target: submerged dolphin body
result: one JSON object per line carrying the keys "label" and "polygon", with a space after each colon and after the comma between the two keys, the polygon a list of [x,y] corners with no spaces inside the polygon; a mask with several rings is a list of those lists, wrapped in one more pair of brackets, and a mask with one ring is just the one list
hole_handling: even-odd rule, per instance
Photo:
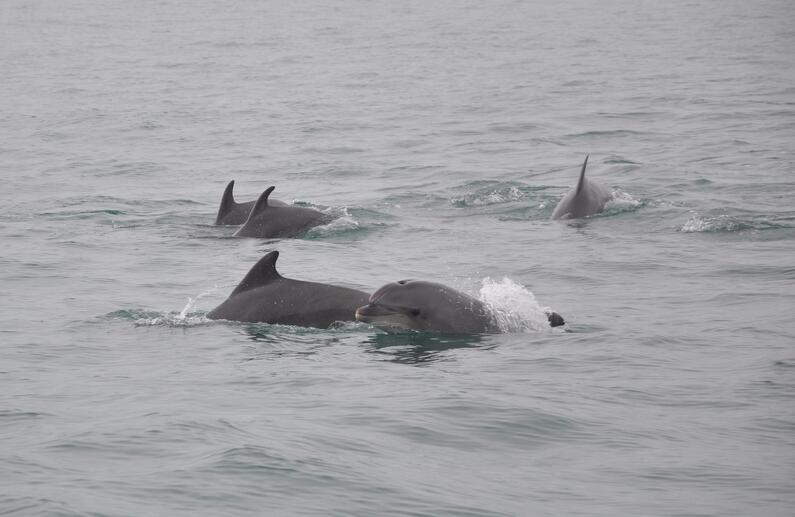
{"label": "submerged dolphin body", "polygon": [[[235,182],[232,179],[228,184],[223,194],[215,223],[217,225],[240,225],[244,223],[256,201],[237,203],[234,198],[233,191]],[[268,202],[275,206],[287,206],[287,203],[273,199]]]}
{"label": "submerged dolphin body", "polygon": [[[488,308],[480,301],[444,285],[432,282],[412,280],[402,280],[385,285],[372,294],[367,305],[360,307],[356,310],[356,319],[390,332],[412,330],[444,334],[475,334],[500,332]],[[554,312],[548,314],[550,326],[564,325],[563,318]]]}
{"label": "submerged dolphin body", "polygon": [[244,224],[235,234],[236,236],[266,238],[285,238],[294,237],[313,227],[325,224],[331,221],[332,217],[316,210],[304,207],[279,205],[269,202],[269,196],[276,187],[270,186],[258,199],[251,210]]}
{"label": "submerged dolphin body", "polygon": [[366,303],[370,295],[359,290],[324,284],[283,278],[277,271],[275,265],[279,255],[279,251],[272,251],[259,260],[225,301],[206,315],[210,319],[221,319],[248,322],[258,322],[322,328],[326,328],[336,321],[355,321],[356,308]]}
{"label": "submerged dolphin body", "polygon": [[602,211],[606,203],[611,197],[611,191],[598,183],[585,178],[585,171],[589,155],[587,155],[583,164],[578,183],[559,202],[553,212],[552,219],[571,218],[581,218],[596,214]]}

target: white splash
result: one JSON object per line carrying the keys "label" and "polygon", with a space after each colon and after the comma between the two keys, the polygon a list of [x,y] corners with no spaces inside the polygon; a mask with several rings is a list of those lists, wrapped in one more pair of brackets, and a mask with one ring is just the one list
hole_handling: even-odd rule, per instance
{"label": "white splash", "polygon": [[482,279],[482,285],[478,297],[491,311],[501,332],[514,333],[547,331],[551,329],[546,312],[547,308],[542,307],[538,302],[532,292],[506,277],[499,281],[488,278]]}
{"label": "white splash", "polygon": [[334,217],[334,219],[327,224],[315,227],[309,230],[308,235],[321,237],[333,234],[356,230],[360,227],[360,225],[346,207],[331,207],[322,211]]}
{"label": "white splash", "polygon": [[488,192],[470,194],[460,198],[454,198],[450,200],[453,205],[472,206],[476,207],[521,200],[524,196],[520,189],[515,186],[511,186],[506,188],[492,190]]}
{"label": "white splash", "polygon": [[702,232],[708,230],[708,224],[706,220],[702,217],[696,213],[692,213],[688,220],[684,224],[680,229],[681,232],[688,233]]}
{"label": "white splash", "polygon": [[628,211],[636,209],[642,205],[642,201],[636,199],[630,194],[619,189],[614,189],[611,194],[611,198],[607,202],[605,206],[605,211],[620,212]]}
{"label": "white splash", "polygon": [[713,217],[703,216],[691,210],[691,215],[680,229],[681,232],[686,233],[709,232],[732,232],[744,229],[748,227],[748,225],[735,220],[727,215],[721,215]]}
{"label": "white splash", "polygon": [[185,306],[178,314],[173,312],[150,318],[142,318],[138,319],[133,323],[137,326],[160,326],[183,327],[206,324],[212,321],[207,319],[204,315],[194,314],[194,308],[199,300],[217,291],[220,287],[216,286],[206,291],[201,293],[194,298],[189,296]]}

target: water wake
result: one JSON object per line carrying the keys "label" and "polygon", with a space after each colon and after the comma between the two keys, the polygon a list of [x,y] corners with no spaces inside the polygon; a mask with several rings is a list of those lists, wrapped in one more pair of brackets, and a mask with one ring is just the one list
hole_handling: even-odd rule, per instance
{"label": "water wake", "polygon": [[120,319],[132,321],[133,325],[137,327],[166,326],[164,327],[188,327],[204,325],[213,323],[213,320],[209,320],[204,312],[198,312],[194,310],[197,302],[201,299],[217,291],[219,287],[214,287],[194,297],[189,297],[186,304],[180,312],[161,312],[132,309],[124,309],[112,312],[105,316],[107,319]]}
{"label": "water wake", "polygon": [[622,213],[635,211],[643,207],[645,204],[644,202],[635,198],[630,194],[619,189],[614,189],[611,196],[610,200],[606,203],[604,211],[605,215],[613,215]]}
{"label": "water wake", "polygon": [[679,228],[679,232],[688,233],[726,233],[739,232],[749,230],[764,230],[789,228],[789,225],[777,223],[763,217],[759,218],[748,217],[744,218],[724,214],[713,216],[704,215],[696,212],[692,212],[687,221]]}
{"label": "water wake", "polygon": [[335,218],[327,224],[312,228],[308,231],[308,236],[315,237],[326,237],[343,233],[354,232],[360,229],[360,223],[356,220],[347,207],[332,207],[321,211]]}
{"label": "water wake", "polygon": [[504,203],[522,200],[526,195],[516,184],[498,184],[496,185],[488,185],[479,188],[474,192],[468,193],[460,197],[453,198],[449,201],[453,207],[458,208],[478,207]]}

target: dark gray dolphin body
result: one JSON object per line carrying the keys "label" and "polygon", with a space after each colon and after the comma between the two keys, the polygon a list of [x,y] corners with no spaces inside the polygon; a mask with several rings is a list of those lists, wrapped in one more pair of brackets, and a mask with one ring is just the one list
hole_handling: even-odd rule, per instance
{"label": "dark gray dolphin body", "polygon": [[[444,285],[431,282],[412,280],[402,280],[385,285],[372,294],[367,305],[360,307],[356,310],[356,319],[373,325],[389,332],[412,330],[436,333],[475,334],[500,332],[490,312],[482,302]],[[563,318],[552,312],[549,317],[550,326],[564,325]]]}
{"label": "dark gray dolphin body", "polygon": [[276,270],[275,265],[279,255],[278,251],[272,251],[259,260],[225,301],[207,314],[207,318],[325,328],[337,321],[355,321],[355,310],[367,302],[369,295],[359,290],[324,284],[283,278]]}
{"label": "dark gray dolphin body", "polygon": [[[241,225],[246,221],[251,210],[254,206],[256,201],[237,203],[234,198],[233,191],[235,182],[232,179],[228,184],[223,194],[215,223],[217,225]],[[269,204],[273,206],[288,206],[287,203],[274,199],[270,199]]]}
{"label": "dark gray dolphin body", "polygon": [[587,155],[583,165],[577,185],[568,192],[557,205],[552,214],[552,219],[571,218],[581,218],[596,214],[602,211],[606,203],[611,197],[611,191],[605,187],[595,182],[585,178],[585,171],[589,155]]}
{"label": "dark gray dolphin body", "polygon": [[269,196],[276,187],[270,186],[259,198],[251,210],[245,223],[235,234],[236,236],[266,238],[275,238],[294,237],[313,227],[328,223],[333,217],[313,209],[295,206],[278,206],[270,203]]}

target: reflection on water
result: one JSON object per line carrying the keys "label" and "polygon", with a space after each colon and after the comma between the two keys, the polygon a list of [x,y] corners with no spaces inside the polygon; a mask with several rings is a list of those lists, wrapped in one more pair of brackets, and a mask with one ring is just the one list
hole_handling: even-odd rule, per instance
{"label": "reflection on water", "polygon": [[[353,338],[354,342],[363,344],[365,352],[386,356],[386,360],[402,364],[423,365],[450,359],[444,352],[461,348],[475,348],[490,349],[496,346],[495,342],[488,340],[488,336],[472,334],[444,335],[416,332],[409,332],[393,334],[378,332],[373,333],[371,328],[358,323],[345,323],[331,329],[318,329],[260,323],[244,323],[239,326],[251,340],[268,346],[258,348],[251,360],[260,359],[266,356],[305,356],[314,355],[321,349]],[[369,332],[358,336],[363,329]]]}
{"label": "reflection on water", "polygon": [[391,334],[377,333],[369,337],[365,342],[367,346],[366,352],[386,355],[391,362],[421,366],[450,359],[445,352],[455,349],[466,348],[477,348],[490,349],[496,347],[495,343],[488,341],[484,342],[484,336],[475,334],[447,335],[442,336],[434,334],[415,332]]}
{"label": "reflection on water", "polygon": [[265,359],[271,357],[286,357],[311,356],[317,354],[319,350],[338,341],[336,337],[328,336],[328,332],[318,329],[260,323],[244,323],[239,326],[248,336],[250,340],[256,342],[256,346],[252,347],[248,361]]}
{"label": "reflection on water", "polygon": [[275,330],[274,326],[262,323],[245,323],[241,325],[242,330],[248,335],[250,340],[255,341],[273,344],[279,343],[282,339],[281,333]]}

